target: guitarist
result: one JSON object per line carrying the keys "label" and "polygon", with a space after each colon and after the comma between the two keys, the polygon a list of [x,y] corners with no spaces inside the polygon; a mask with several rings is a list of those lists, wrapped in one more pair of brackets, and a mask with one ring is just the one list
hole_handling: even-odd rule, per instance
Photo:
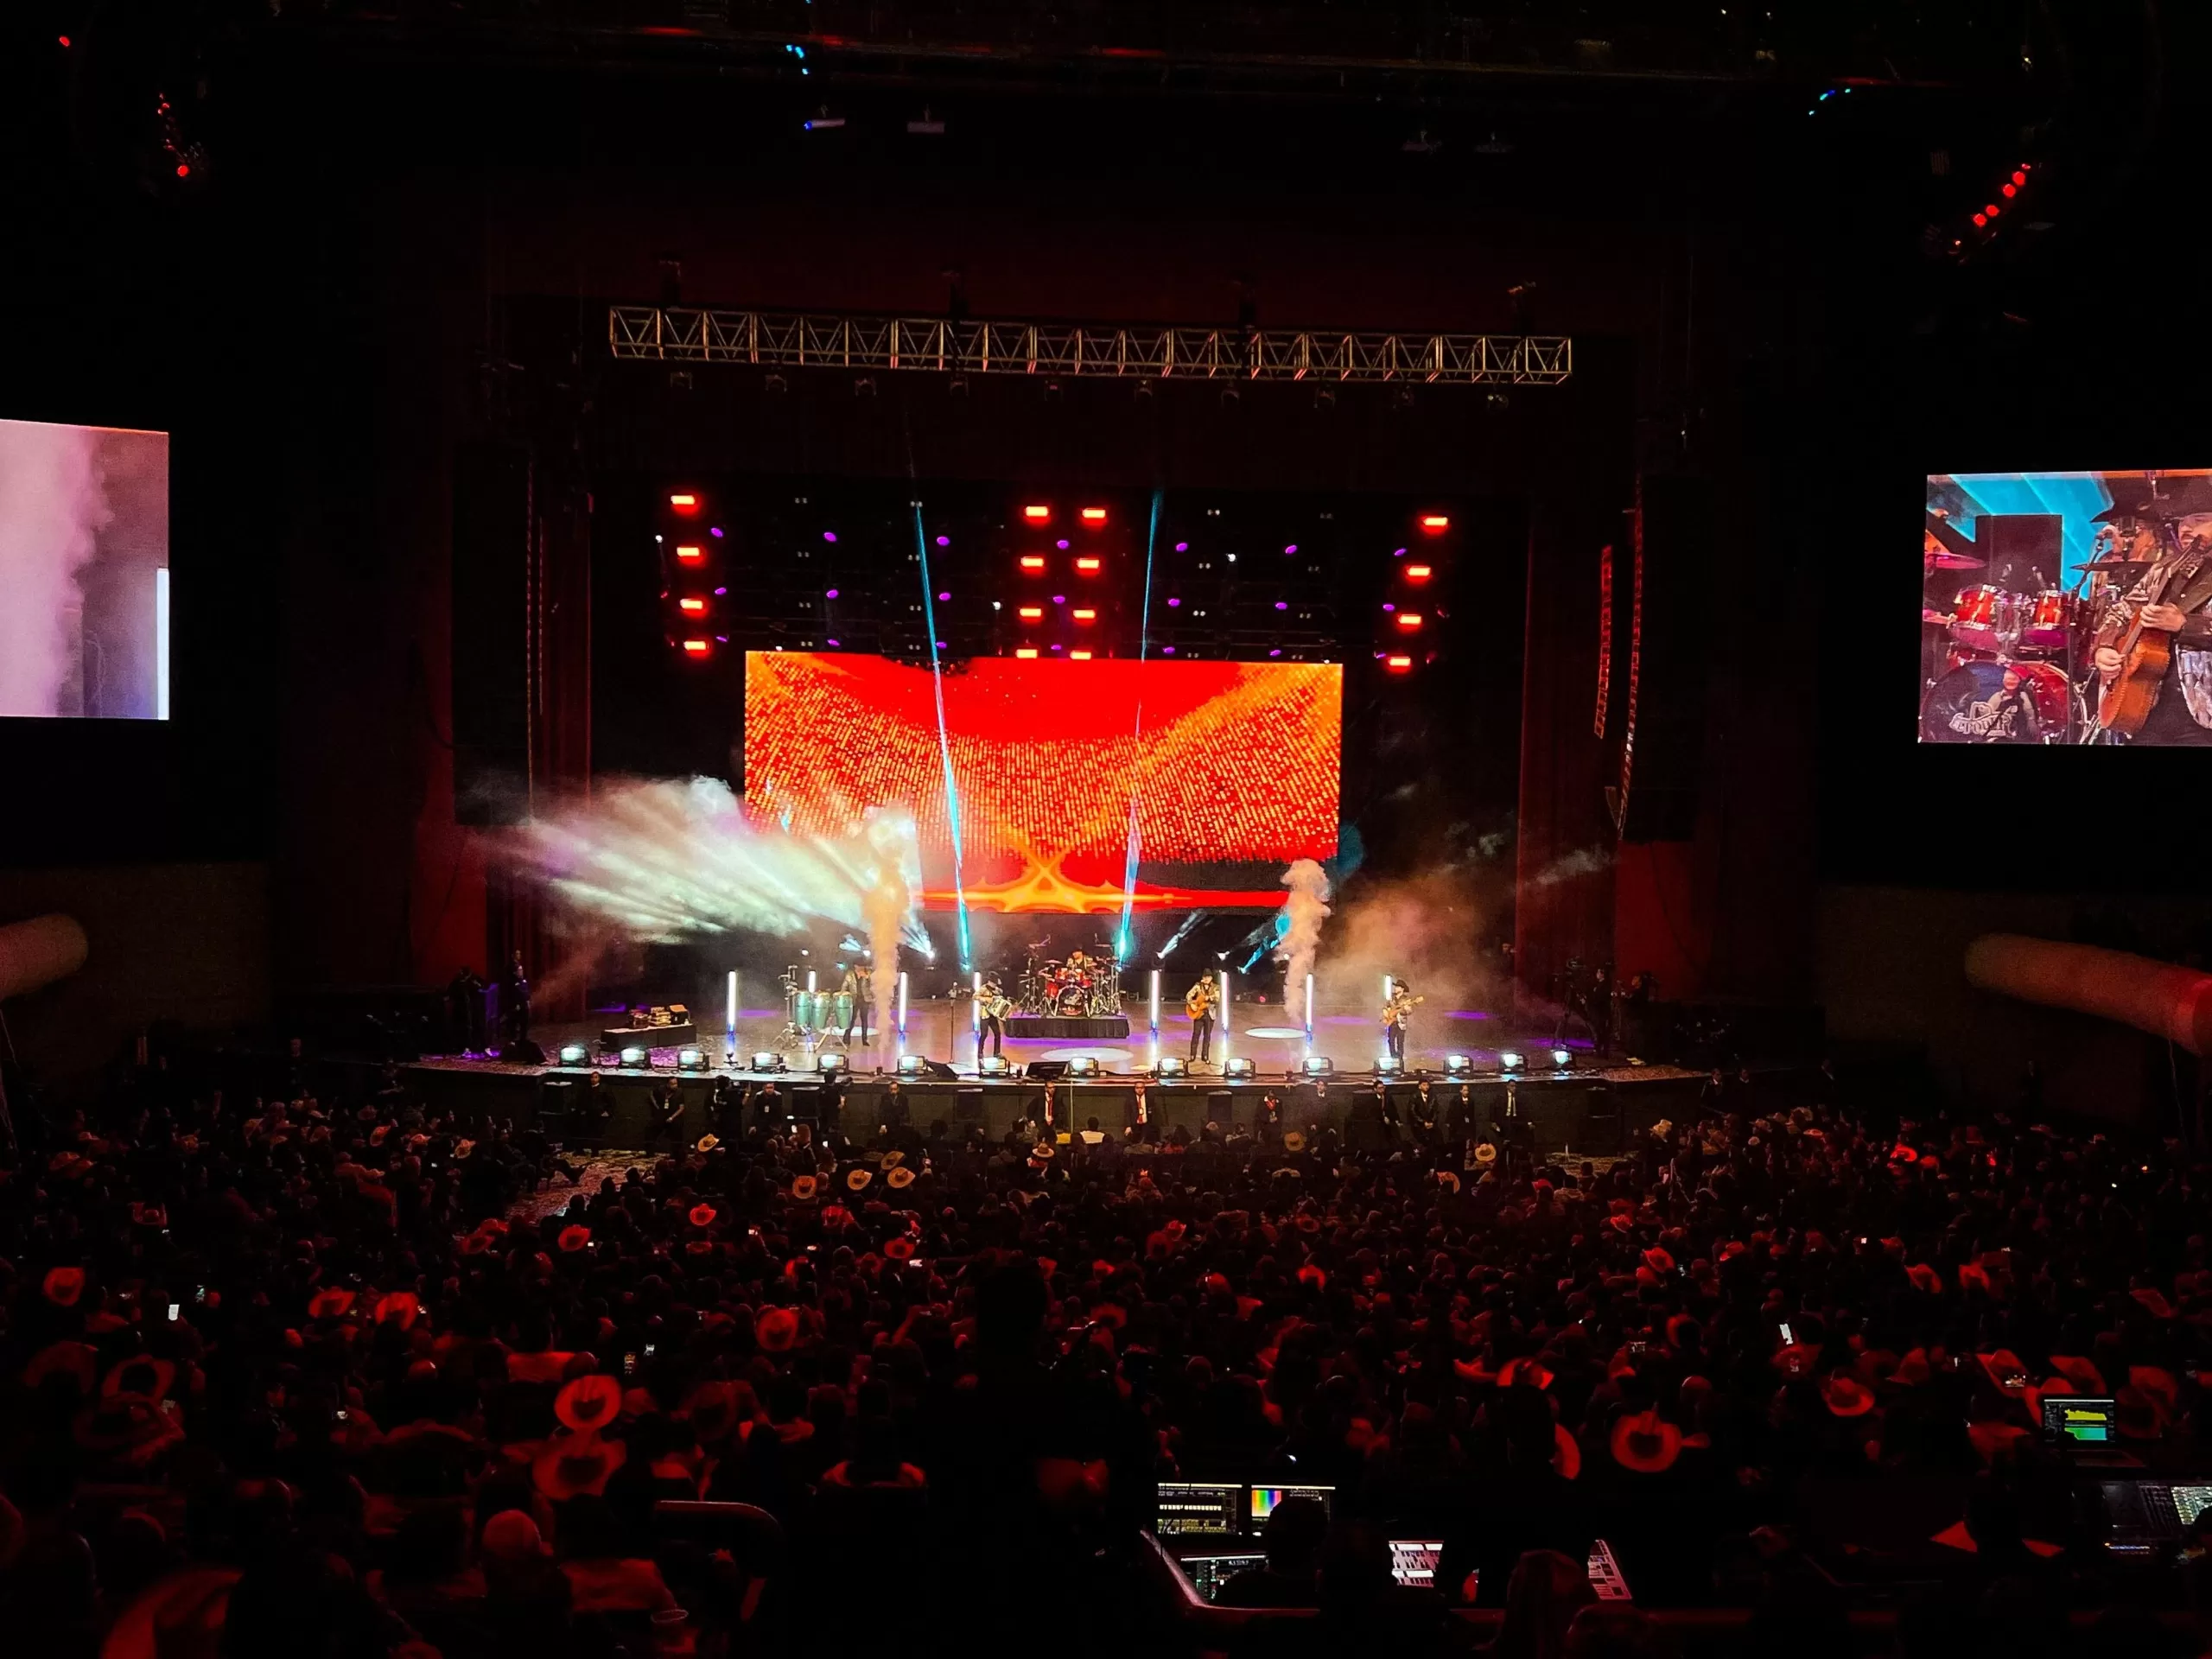
{"label": "guitarist", "polygon": [[1383,1008],[1382,1020],[1384,1030],[1388,1053],[1402,1065],[1405,1056],[1406,1033],[1412,1009],[1425,999],[1413,995],[1407,982],[1394,978],[1391,982],[1391,989]]}
{"label": "guitarist", "polygon": [[[2126,620],[2139,620],[2145,636],[2156,632],[2170,638],[2174,660],[2164,683],[2156,685],[2154,702],[2133,742],[2147,747],[2212,747],[2212,520],[2192,518],[2187,528],[2195,531],[2187,569],[2169,581],[2163,569],[2146,575],[2124,597]],[[2102,684],[2109,689],[2128,664],[2116,645],[2126,631],[2124,626],[2110,639],[2101,633],[2094,660]],[[2155,603],[2150,597],[2162,587],[2171,587]]]}
{"label": "guitarist", "polygon": [[1201,977],[1190,989],[1185,999],[1186,1014],[1192,1023],[1189,1059],[1193,1062],[1209,1061],[1211,1043],[1215,1027],[1215,1007],[1218,993],[1211,976]]}

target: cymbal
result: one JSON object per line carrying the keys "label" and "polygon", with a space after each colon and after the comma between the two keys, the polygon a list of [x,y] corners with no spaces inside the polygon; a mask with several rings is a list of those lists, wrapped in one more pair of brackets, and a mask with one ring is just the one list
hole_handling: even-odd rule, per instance
{"label": "cymbal", "polygon": [[2139,561],[2119,557],[2109,557],[2105,559],[2087,563],[2077,568],[2082,571],[2090,573],[2110,574],[2125,571],[2143,572],[2153,568],[2156,561]]}
{"label": "cymbal", "polygon": [[1924,556],[1924,567],[1931,570],[1960,570],[1986,569],[1986,562],[1968,556],[1948,551]]}

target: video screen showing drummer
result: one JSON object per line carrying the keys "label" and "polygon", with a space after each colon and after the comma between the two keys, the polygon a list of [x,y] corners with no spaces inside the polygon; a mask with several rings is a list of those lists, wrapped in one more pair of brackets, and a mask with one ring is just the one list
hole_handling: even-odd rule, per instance
{"label": "video screen showing drummer", "polygon": [[2212,747],[2212,472],[2148,472],[1938,474],[1929,476],[1923,543],[1920,740],[1928,743]]}

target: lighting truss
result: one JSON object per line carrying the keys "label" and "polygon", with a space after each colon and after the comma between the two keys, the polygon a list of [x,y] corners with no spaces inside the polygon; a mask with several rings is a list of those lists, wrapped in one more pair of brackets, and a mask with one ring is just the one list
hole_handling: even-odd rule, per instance
{"label": "lighting truss", "polygon": [[609,345],[615,359],[786,367],[996,374],[1340,383],[1405,382],[1441,385],[1560,385],[1572,374],[1572,340],[1561,336],[1253,330],[874,318],[616,305],[609,308]]}

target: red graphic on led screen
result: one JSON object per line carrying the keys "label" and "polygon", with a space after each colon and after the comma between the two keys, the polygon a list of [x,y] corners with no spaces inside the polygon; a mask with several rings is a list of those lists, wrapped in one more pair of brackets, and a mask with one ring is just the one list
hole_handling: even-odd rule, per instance
{"label": "red graphic on led screen", "polygon": [[936,678],[928,671],[863,655],[752,652],[747,661],[745,763],[747,810],[804,835],[843,836],[871,806],[903,806],[917,818],[928,906],[949,908],[956,899],[945,773],[948,751],[959,812],[963,892],[971,907],[1024,912],[1117,912],[1122,904],[1133,801],[1140,854],[1135,902],[1140,908],[1279,905],[1281,869],[1295,857],[1331,858],[1337,849],[1341,739],[1341,670],[1338,664],[981,659],[942,677],[942,743]]}

